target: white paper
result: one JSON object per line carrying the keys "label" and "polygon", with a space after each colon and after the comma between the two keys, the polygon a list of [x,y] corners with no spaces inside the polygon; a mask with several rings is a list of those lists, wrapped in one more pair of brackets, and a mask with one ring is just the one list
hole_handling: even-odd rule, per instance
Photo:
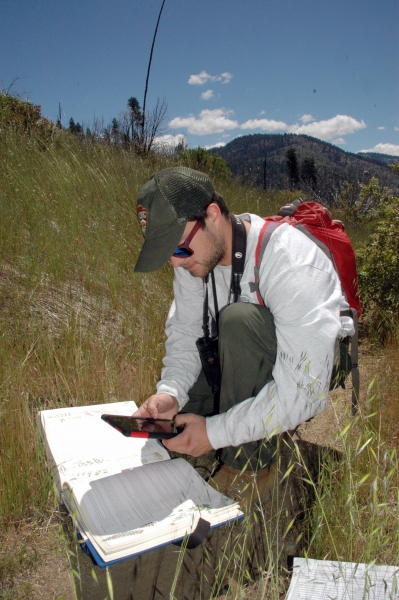
{"label": "white paper", "polygon": [[170,459],[168,452],[157,440],[125,437],[101,419],[102,413],[130,415],[138,409],[133,401],[99,405],[48,410],[38,414],[38,422],[46,448],[60,500],[65,503],[79,530],[94,546],[105,561],[124,557],[183,537],[187,533],[191,533],[202,516],[213,525],[218,525],[242,515],[238,505],[209,486],[184,459]]}
{"label": "white paper", "polygon": [[285,600],[308,600],[312,599],[323,600],[399,600],[399,567],[393,566],[370,566],[366,564],[299,558],[294,558],[293,577]]}
{"label": "white paper", "polygon": [[101,419],[101,415],[106,413],[110,414],[131,415],[137,410],[136,404],[131,401],[98,405],[56,409],[39,412],[38,422],[41,427],[44,440],[54,474],[54,478],[59,492],[65,482],[71,482],[76,479],[96,479],[122,470],[169,459],[169,455],[165,448],[155,440],[148,440],[141,438],[127,438]]}
{"label": "white paper", "polygon": [[[106,555],[127,546],[134,552],[136,546],[150,540],[148,547],[160,542],[161,538],[172,540],[191,532],[201,516],[213,524],[218,524],[241,515],[238,504],[211,488],[183,458],[166,461],[160,464],[153,463],[138,469],[130,469],[106,478],[90,481],[80,480],[73,483],[73,504],[70,498],[64,497],[67,504],[79,506],[79,522],[86,533]],[[69,490],[64,490],[63,495],[68,494]]]}
{"label": "white paper", "polygon": [[178,458],[159,464],[151,464],[139,469],[126,470],[115,475],[93,481],[80,480],[73,483],[73,492],[75,500],[86,523],[91,525],[91,533],[98,535],[112,535],[124,531],[139,528],[148,523],[160,521],[169,516],[176,507],[190,499],[196,507],[224,508],[236,504],[209,486],[184,459]]}

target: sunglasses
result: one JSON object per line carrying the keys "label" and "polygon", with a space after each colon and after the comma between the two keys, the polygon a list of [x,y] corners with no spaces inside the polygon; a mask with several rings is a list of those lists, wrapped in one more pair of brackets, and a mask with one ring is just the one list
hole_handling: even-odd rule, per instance
{"label": "sunglasses", "polygon": [[201,222],[197,221],[191,232],[183,243],[179,245],[173,253],[173,257],[181,258],[185,258],[193,255],[193,250],[188,246],[197,232],[201,227]]}

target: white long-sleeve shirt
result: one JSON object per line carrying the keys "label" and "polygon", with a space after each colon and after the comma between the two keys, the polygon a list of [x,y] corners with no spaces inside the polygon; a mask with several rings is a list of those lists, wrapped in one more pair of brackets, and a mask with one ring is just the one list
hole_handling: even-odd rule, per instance
{"label": "white long-sleeve shirt", "polygon": [[[277,433],[291,429],[322,411],[326,407],[336,338],[354,334],[352,319],[345,317],[340,318],[340,311],[349,308],[342,291],[340,282],[331,261],[306,235],[288,224],[282,224],[273,233],[267,246],[260,266],[259,287],[262,298],[274,317],[277,341],[277,354],[273,372],[273,380],[264,386],[258,394],[239,403],[226,412],[206,419],[207,432],[211,445],[216,449],[270,437]],[[166,324],[166,352],[161,378],[157,386],[158,393],[165,392],[175,397],[181,410],[188,400],[188,393],[198,377],[201,365],[195,341],[203,335],[202,324],[204,285],[201,278],[194,278],[182,267],[175,269],[174,288],[174,300]],[[258,304],[255,292],[251,292],[249,284],[254,280],[255,250],[264,221],[259,215],[240,215],[252,224],[248,233],[245,267],[241,282],[241,301]],[[229,302],[231,266],[218,266],[214,269],[219,310]],[[209,284],[209,307],[213,307],[212,289]]]}

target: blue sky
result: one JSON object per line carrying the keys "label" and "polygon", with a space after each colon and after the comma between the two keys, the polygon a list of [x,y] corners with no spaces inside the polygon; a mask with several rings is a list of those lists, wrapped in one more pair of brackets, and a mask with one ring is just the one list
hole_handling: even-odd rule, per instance
{"label": "blue sky", "polygon": [[[157,99],[165,99],[168,109],[165,132],[171,141],[183,133],[190,147],[223,145],[240,135],[255,133],[305,133],[332,143],[348,151],[372,150],[399,156],[399,2],[394,0],[244,0],[166,0],[157,35],[149,84],[147,107],[153,107]],[[6,90],[17,77],[13,90],[42,106],[43,115],[55,121],[61,103],[63,125],[71,118],[90,127],[94,117],[108,123],[125,109],[128,97],[136,96],[142,105],[151,42],[162,0],[68,0],[0,0],[0,87]]]}

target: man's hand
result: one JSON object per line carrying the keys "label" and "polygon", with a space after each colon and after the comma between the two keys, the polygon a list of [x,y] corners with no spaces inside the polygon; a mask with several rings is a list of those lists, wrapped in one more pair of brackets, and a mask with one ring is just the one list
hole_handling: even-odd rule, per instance
{"label": "man's hand", "polygon": [[171,439],[163,440],[163,444],[168,450],[197,457],[213,449],[209,441],[206,430],[206,421],[204,417],[193,414],[182,414],[176,416],[174,421],[176,427],[184,426],[184,432]]}
{"label": "man's hand", "polygon": [[178,411],[177,399],[165,393],[159,393],[149,397],[132,416],[137,417],[160,419],[168,419],[173,420]]}

